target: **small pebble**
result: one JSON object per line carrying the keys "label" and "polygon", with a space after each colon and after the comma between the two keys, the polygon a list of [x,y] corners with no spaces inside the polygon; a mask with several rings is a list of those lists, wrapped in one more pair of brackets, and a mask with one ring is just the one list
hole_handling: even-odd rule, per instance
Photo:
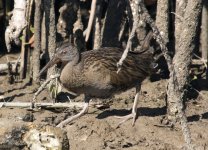
{"label": "small pebble", "polygon": [[23,118],[22,120],[26,122],[33,122],[35,119],[33,114],[31,113],[27,113]]}

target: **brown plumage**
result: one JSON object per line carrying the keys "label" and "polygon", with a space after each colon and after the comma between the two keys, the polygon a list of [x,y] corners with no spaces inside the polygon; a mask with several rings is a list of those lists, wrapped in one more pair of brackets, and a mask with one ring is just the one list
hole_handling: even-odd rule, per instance
{"label": "brown plumage", "polygon": [[[148,50],[149,46],[149,42],[153,35],[148,35],[146,39],[146,47],[143,45],[142,49],[145,51],[141,53],[131,52],[130,51],[127,57],[124,61],[121,71],[117,74],[117,63],[122,56],[123,50],[118,48],[107,47],[96,50],[87,51],[80,54],[76,48],[67,43],[66,43],[59,47],[53,57],[47,65],[41,70],[40,75],[47,69],[56,63],[61,62],[59,61],[66,63],[61,72],[60,80],[63,86],[70,91],[79,94],[85,94],[85,105],[82,111],[78,114],[64,121],[57,126],[61,127],[84,114],[87,111],[88,107],[89,100],[94,97],[97,98],[106,98],[111,96],[116,93],[129,89],[133,87],[137,87],[137,95],[139,91],[141,83],[146,77],[150,75],[153,68],[152,66],[153,58],[152,53]],[[135,101],[132,112],[132,115],[128,115],[126,119],[134,118],[133,124],[136,117],[136,110],[137,106],[138,96],[136,95]]]}

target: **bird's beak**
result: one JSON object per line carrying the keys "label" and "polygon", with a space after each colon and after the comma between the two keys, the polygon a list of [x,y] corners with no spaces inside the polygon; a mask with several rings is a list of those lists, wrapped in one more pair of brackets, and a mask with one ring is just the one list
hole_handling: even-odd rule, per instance
{"label": "bird's beak", "polygon": [[55,57],[54,57],[43,67],[45,68],[42,68],[37,77],[39,77],[51,67],[55,64],[57,64],[59,61],[59,59]]}

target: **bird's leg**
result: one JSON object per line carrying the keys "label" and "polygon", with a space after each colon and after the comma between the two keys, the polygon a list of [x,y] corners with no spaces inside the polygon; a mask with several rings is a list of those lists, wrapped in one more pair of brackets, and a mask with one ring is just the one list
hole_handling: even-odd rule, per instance
{"label": "bird's leg", "polygon": [[76,119],[77,119],[85,114],[88,110],[89,104],[89,100],[91,99],[85,98],[85,102],[82,110],[77,114],[73,116],[72,116],[69,118],[59,123],[57,126],[58,127],[62,128],[67,124],[71,122]]}
{"label": "bird's leg", "polygon": [[137,106],[139,98],[139,94],[141,87],[141,85],[138,85],[136,88],[136,94],[134,99],[134,103],[132,109],[132,113],[128,115],[120,117],[121,116],[116,116],[117,118],[121,118],[125,119],[120,122],[119,123],[117,126],[118,127],[125,122],[130,119],[133,119],[132,126],[134,126],[136,120],[137,114]]}

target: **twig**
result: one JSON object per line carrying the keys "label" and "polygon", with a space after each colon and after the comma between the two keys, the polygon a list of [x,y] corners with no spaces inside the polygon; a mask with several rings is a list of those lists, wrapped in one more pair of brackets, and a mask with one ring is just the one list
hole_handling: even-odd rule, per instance
{"label": "twig", "polygon": [[207,60],[198,56],[199,55],[194,54],[194,56],[201,60],[207,69]]}
{"label": "twig", "polygon": [[40,94],[50,81],[59,77],[60,77],[60,74],[55,74],[57,75],[51,75],[50,78],[49,78],[40,86],[38,90],[34,95],[32,102],[35,102],[38,95]]}
{"label": "twig", "polygon": [[139,0],[135,2],[133,6],[131,6],[133,16],[134,20],[132,30],[128,39],[127,45],[122,55],[122,56],[117,64],[117,72],[118,74],[121,69],[123,63],[127,56],[129,51],[131,48],[132,44],[132,40],[135,34],[138,24],[139,18],[138,20],[139,16],[139,7],[137,2],[139,2]]}
{"label": "twig", "polygon": [[173,14],[179,19],[180,19],[181,22],[185,20],[184,19],[183,17],[179,15],[174,12],[170,12]]}
{"label": "twig", "polygon": [[191,64],[196,65],[201,65],[205,67],[206,68],[207,68],[205,64],[203,64],[207,61],[206,60],[192,59],[192,60]]}
{"label": "twig", "polygon": [[160,46],[161,48],[161,50],[165,58],[168,65],[168,67],[170,71],[173,70],[172,58],[171,57],[169,54],[168,50],[166,46],[166,44],[163,39],[154,21],[151,17],[146,8],[143,2],[139,3],[140,6],[144,16],[143,18],[145,19],[144,21],[148,23],[152,29],[153,31],[153,36]]}
{"label": "twig", "polygon": [[121,41],[122,37],[123,39],[125,29],[127,24],[127,18],[124,18],[122,26],[118,37],[119,41]]}
{"label": "twig", "polygon": [[87,29],[84,31],[84,35],[86,35],[85,40],[87,42],[89,38],[92,26],[95,14],[96,8],[96,6],[97,0],[92,0],[91,7],[90,17],[88,23]]}

